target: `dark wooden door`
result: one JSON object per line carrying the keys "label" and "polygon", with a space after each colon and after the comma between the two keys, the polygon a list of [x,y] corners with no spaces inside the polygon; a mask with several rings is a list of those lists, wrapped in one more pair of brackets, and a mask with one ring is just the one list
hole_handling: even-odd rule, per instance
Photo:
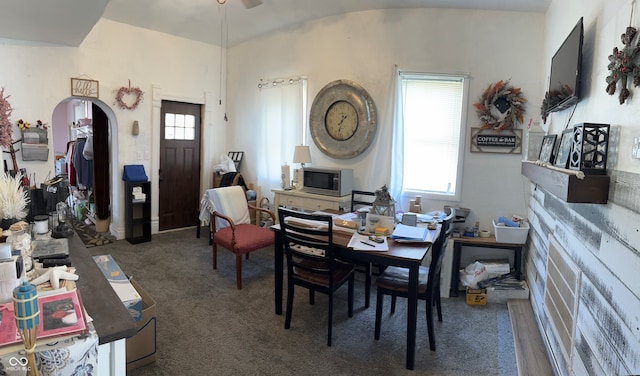
{"label": "dark wooden door", "polygon": [[194,226],[198,220],[200,180],[200,157],[201,105],[169,101],[163,101],[161,108],[160,156],[159,179],[159,230],[164,230]]}
{"label": "dark wooden door", "polygon": [[110,216],[110,159],[109,133],[109,121],[107,116],[97,104],[92,103],[93,125],[93,156],[95,207],[95,213],[97,218],[102,219],[108,219]]}

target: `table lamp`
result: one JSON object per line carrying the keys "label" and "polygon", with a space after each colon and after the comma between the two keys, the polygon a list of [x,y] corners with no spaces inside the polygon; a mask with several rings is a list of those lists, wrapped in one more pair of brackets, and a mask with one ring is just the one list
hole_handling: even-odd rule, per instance
{"label": "table lamp", "polygon": [[311,161],[310,149],[309,146],[299,145],[295,147],[293,159],[293,163],[300,163],[301,167],[300,169],[294,169],[294,176],[292,185],[297,188],[301,181],[302,180],[300,175],[301,171],[304,167],[304,163],[310,163]]}

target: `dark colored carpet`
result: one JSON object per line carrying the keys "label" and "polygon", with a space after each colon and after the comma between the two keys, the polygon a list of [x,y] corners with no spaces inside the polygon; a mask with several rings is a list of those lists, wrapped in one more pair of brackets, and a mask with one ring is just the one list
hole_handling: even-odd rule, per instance
{"label": "dark colored carpet", "polygon": [[252,253],[249,260],[243,260],[243,290],[236,290],[235,273],[235,257],[225,249],[218,252],[218,270],[212,270],[212,253],[206,236],[196,238],[194,229],[152,235],[152,242],[131,245],[124,239],[89,250],[92,255],[111,254],[126,274],[132,276],[155,299],[157,306],[157,360],[153,363],[129,372],[129,376],[168,375],[447,375],[517,376],[512,332],[507,305],[470,306],[465,303],[464,297],[443,299],[444,321],[435,323],[437,351],[429,351],[424,302],[419,303],[417,328],[418,332],[415,371],[405,370],[406,338],[406,301],[399,300],[395,314],[389,315],[389,299],[385,301],[381,340],[374,340],[375,288],[372,288],[372,306],[368,309],[363,308],[364,297],[363,274],[356,274],[354,317],[347,318],[346,287],[337,292],[334,310],[333,347],[326,347],[327,297],[316,293],[316,305],[309,305],[306,290],[296,290],[292,323],[289,330],[284,330],[284,317],[274,313],[274,273],[273,248],[268,248]]}

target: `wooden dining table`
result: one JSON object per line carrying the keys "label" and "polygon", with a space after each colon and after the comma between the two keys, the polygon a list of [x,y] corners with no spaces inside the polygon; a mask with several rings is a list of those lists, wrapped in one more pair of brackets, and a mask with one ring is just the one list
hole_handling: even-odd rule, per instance
{"label": "wooden dining table", "polygon": [[[421,264],[432,244],[430,241],[419,243],[407,243],[397,242],[392,239],[388,239],[389,251],[366,251],[354,250],[347,247],[353,233],[335,226],[332,231],[336,257],[367,263],[403,267],[409,269],[409,292],[408,296],[406,369],[414,370],[416,336],[418,296],[417,292],[418,284],[418,271]],[[284,278],[284,251],[281,227],[277,224],[270,227],[275,233],[275,311],[277,315],[282,315],[282,309]],[[429,230],[429,239],[436,239],[440,231],[440,225],[434,230]]]}

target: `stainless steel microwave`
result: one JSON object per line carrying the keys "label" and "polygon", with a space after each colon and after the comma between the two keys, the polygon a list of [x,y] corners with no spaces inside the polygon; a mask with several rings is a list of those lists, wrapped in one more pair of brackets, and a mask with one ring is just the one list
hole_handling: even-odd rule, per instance
{"label": "stainless steel microwave", "polygon": [[309,193],[320,194],[332,196],[341,196],[350,195],[353,187],[353,169],[347,169],[324,168],[314,167],[307,167],[303,169],[303,186],[302,190]]}

